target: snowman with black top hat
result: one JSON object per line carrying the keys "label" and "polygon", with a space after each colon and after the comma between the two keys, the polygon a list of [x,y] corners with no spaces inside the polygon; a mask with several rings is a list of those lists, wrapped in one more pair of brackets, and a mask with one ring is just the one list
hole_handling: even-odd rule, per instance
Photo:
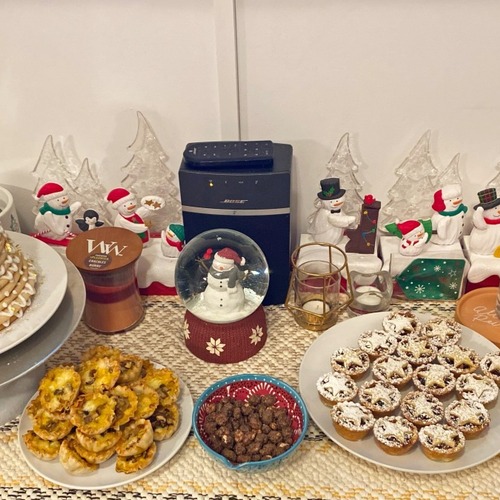
{"label": "snowman with black top hat", "polygon": [[309,217],[309,233],[316,242],[325,242],[335,245],[341,242],[346,228],[352,225],[355,221],[356,217],[345,214],[343,208],[346,199],[345,195],[346,191],[340,188],[340,182],[338,178],[328,178],[320,181],[321,186],[321,190],[317,195],[317,211]]}
{"label": "snowman with black top hat", "polygon": [[480,203],[474,206],[475,211],[472,218],[473,226],[470,236],[470,251],[482,255],[490,255],[496,257],[500,257],[500,198],[497,197],[497,193],[495,188],[491,187],[478,192],[478,196]]}

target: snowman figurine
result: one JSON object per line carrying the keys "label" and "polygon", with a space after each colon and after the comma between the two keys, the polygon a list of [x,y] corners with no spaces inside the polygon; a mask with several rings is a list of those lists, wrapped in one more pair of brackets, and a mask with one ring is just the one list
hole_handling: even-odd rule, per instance
{"label": "snowman figurine", "polygon": [[168,225],[166,229],[161,232],[161,239],[160,248],[163,256],[169,258],[177,258],[182,250],[184,246],[185,242],[185,235],[184,226],[180,224],[173,223]]}
{"label": "snowman figurine", "polygon": [[468,209],[463,203],[463,198],[460,184],[450,184],[444,186],[439,190],[434,193],[434,200],[432,208],[435,212],[431,219],[433,228],[436,232],[432,239],[432,243],[443,245],[452,245],[458,241],[463,233],[465,215]]}
{"label": "snowman figurine", "polygon": [[35,219],[34,225],[36,232],[34,236],[47,241],[49,243],[60,245],[66,245],[74,236],[72,229],[74,214],[81,208],[81,203],[77,202],[71,203],[66,191],[60,184],[53,182],[48,182],[41,186],[36,195],[36,199],[44,204],[39,209]]}
{"label": "snowman figurine", "polygon": [[309,217],[309,233],[316,242],[324,242],[336,245],[342,240],[345,230],[355,222],[356,217],[345,214],[342,209],[345,202],[345,190],[340,188],[340,183],[338,178],[328,178],[320,181],[321,186],[321,190],[317,195],[317,199],[316,203],[317,211]]}
{"label": "snowman figurine", "polygon": [[236,251],[228,247],[225,247],[215,253],[213,260],[208,272],[207,279],[207,286],[203,294],[204,301],[207,306],[222,313],[229,313],[241,310],[245,302],[245,296],[241,282],[245,277],[248,271],[242,271],[239,266],[245,265],[245,258],[240,256]]}
{"label": "snowman figurine", "polygon": [[482,255],[487,255],[496,257],[500,257],[500,198],[497,198],[497,193],[495,188],[487,188],[477,193],[480,203],[474,206],[475,211],[472,218],[473,226],[470,236],[470,251]]}
{"label": "snowman figurine", "polygon": [[118,187],[111,190],[105,198],[118,213],[114,222],[114,227],[121,227],[129,230],[139,235],[144,245],[150,240],[149,228],[147,224],[147,219],[152,216],[153,211],[162,208],[165,203],[161,197],[149,196],[142,199],[148,202],[139,206],[136,196],[123,187]]}
{"label": "snowman figurine", "polygon": [[399,237],[400,238],[399,253],[405,256],[415,256],[421,253],[431,237],[432,231],[432,223],[430,219],[422,220],[423,219],[415,220],[411,219],[403,221],[392,223],[385,226],[388,232]]}

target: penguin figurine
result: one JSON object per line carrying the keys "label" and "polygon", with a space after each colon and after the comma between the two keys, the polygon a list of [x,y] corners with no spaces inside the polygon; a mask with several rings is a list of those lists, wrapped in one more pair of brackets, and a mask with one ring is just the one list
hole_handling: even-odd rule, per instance
{"label": "penguin figurine", "polygon": [[98,212],[90,209],[85,211],[83,215],[83,219],[76,219],[75,221],[82,232],[83,231],[87,231],[104,225],[104,222],[100,221]]}

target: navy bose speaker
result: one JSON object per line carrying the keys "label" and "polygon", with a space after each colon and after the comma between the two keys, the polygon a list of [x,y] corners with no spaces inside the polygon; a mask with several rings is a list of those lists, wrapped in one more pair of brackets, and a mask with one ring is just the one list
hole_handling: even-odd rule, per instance
{"label": "navy bose speaker", "polygon": [[268,141],[238,141],[230,142],[191,143],[186,146],[179,172],[179,182],[186,242],[205,231],[219,228],[232,229],[245,234],[257,243],[266,257],[270,273],[269,287],[263,304],[284,304],[287,294],[290,272],[290,208],[292,145],[279,144]]}

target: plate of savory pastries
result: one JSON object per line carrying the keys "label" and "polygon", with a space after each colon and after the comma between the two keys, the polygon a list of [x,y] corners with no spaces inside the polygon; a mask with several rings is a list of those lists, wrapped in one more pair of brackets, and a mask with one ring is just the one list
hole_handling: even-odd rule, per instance
{"label": "plate of savory pastries", "polygon": [[356,456],[378,465],[397,470],[425,474],[454,472],[472,467],[488,460],[500,452],[500,405],[497,401],[500,381],[500,350],[484,337],[452,320],[414,314],[409,311],[375,313],[356,317],[337,324],[315,340],[305,354],[299,371],[299,388],[311,418],[332,441]]}
{"label": "plate of savory pastries", "polygon": [[61,365],[49,369],[40,381],[39,389],[25,408],[19,422],[19,442],[22,454],[29,466],[42,477],[56,484],[69,488],[91,490],[115,487],[141,479],[163,466],[179,451],[190,432],[193,401],[188,387],[173,371],[156,363],[109,346],[96,346],[85,352],[79,366]]}

